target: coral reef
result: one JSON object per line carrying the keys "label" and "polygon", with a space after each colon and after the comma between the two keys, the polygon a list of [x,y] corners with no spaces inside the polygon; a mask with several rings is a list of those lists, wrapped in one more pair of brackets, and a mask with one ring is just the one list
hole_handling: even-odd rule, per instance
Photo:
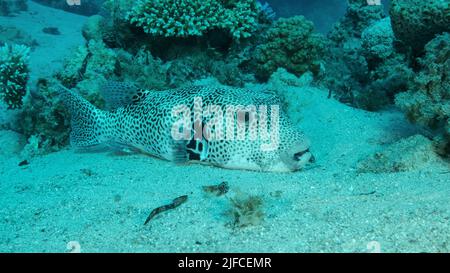
{"label": "coral reef", "polygon": [[242,86],[246,83],[255,81],[253,75],[246,73],[239,68],[240,64],[240,60],[232,57],[224,58],[217,55],[215,51],[204,51],[197,49],[190,54],[190,56],[184,56],[173,60],[169,62],[168,79],[171,87],[175,87],[194,82],[199,79],[203,79],[209,77],[214,77],[222,84],[233,86]]}
{"label": "coral reef", "polygon": [[257,46],[254,55],[256,70],[255,74],[257,78],[264,81],[268,79],[272,73],[280,67],[284,68],[291,73],[299,75],[307,71],[311,71],[316,74],[320,71],[320,62],[325,46],[325,39],[319,34],[314,33],[314,27],[313,23],[307,20],[302,15],[289,18],[281,18],[277,20],[271,28],[267,31],[265,40],[261,45]]}
{"label": "coral reef", "polygon": [[391,6],[389,11],[395,36],[398,40],[402,42],[404,47],[411,47],[414,55],[419,55],[426,44],[438,34],[450,31],[450,2],[446,0],[430,0],[426,1],[420,0],[392,0]]}
{"label": "coral reef", "polygon": [[139,0],[133,7],[127,17],[131,23],[143,28],[146,33],[156,36],[171,37],[178,37],[201,36],[213,29],[223,29],[229,31],[232,37],[236,39],[247,38],[251,36],[252,32],[256,30],[258,13],[255,0],[241,0],[237,1],[223,0]]}
{"label": "coral reef", "polygon": [[70,120],[68,112],[60,101],[57,89],[57,82],[53,79],[49,81],[41,79],[38,82],[36,89],[32,94],[25,99],[23,108],[19,115],[16,130],[25,136],[27,140],[27,144],[22,152],[22,156],[26,158],[56,151],[68,145],[69,135]]}
{"label": "coral reef", "polygon": [[[130,0],[105,0],[100,15],[103,19],[91,19],[86,23],[94,36],[102,36],[103,41],[108,47],[139,50],[143,45],[147,46],[151,43],[146,34],[136,30],[129,22],[127,15],[131,10],[136,1]],[[97,34],[93,33],[97,31]]]}
{"label": "coral reef", "polygon": [[26,0],[1,0],[0,3],[0,16],[9,16],[13,14],[21,11],[25,11],[28,9],[27,2]]}
{"label": "coral reef", "polygon": [[298,77],[293,74],[289,73],[286,69],[282,68],[278,68],[277,71],[272,74],[267,84],[267,88],[270,90],[284,90],[287,86],[296,87],[303,87],[307,86],[311,84],[313,80],[313,76],[311,72],[304,73],[301,77]]}
{"label": "coral reef", "polygon": [[438,160],[438,158],[434,150],[433,142],[421,135],[415,135],[389,145],[384,149],[365,159],[360,161],[358,167],[359,172],[385,173],[394,172],[401,172],[419,170],[424,168],[431,162]]}
{"label": "coral reef", "polygon": [[270,22],[275,20],[276,18],[276,14],[272,7],[266,2],[257,1],[257,5],[259,10],[260,10],[260,16],[259,21],[264,22]]}
{"label": "coral reef", "polygon": [[91,40],[85,45],[81,46],[76,50],[75,54],[67,58],[63,70],[59,72],[56,76],[64,85],[72,88],[77,87],[82,94],[95,105],[99,107],[103,105],[99,92],[102,85],[106,83],[107,79],[112,78],[117,68],[117,55],[115,51],[106,47],[102,41]]}
{"label": "coral reef", "polygon": [[382,5],[368,5],[367,0],[348,0],[348,5],[347,10],[345,15],[339,22],[334,25],[328,36],[330,39],[336,43],[341,44],[353,38],[360,38],[363,31],[369,26],[375,22],[385,17],[384,14]]}
{"label": "coral reef", "polygon": [[149,51],[141,50],[134,56],[119,50],[119,63],[121,68],[119,73],[116,74],[121,79],[128,82],[133,82],[142,88],[152,90],[163,90],[170,87],[169,72],[170,64],[164,64],[160,59],[153,57]]}
{"label": "coral reef", "polygon": [[375,22],[364,29],[361,35],[361,40],[362,44],[363,52],[367,58],[374,59],[376,58],[380,59],[384,59],[390,57],[394,52],[394,36],[389,18],[385,18]]}
{"label": "coral reef", "polygon": [[428,127],[436,131],[439,141],[440,153],[446,155],[450,155],[450,62],[450,34],[447,33],[439,35],[425,46],[425,55],[419,60],[422,70],[417,74],[408,91],[397,95],[396,98],[396,103],[400,108],[404,110],[407,116],[411,121]]}
{"label": "coral reef", "polygon": [[[226,85],[242,86],[247,81],[254,81],[251,70],[245,66],[251,57],[249,52],[258,36],[271,22],[268,5],[257,5],[255,0],[214,0],[208,1],[205,5],[215,3],[224,13],[217,24],[223,24],[223,27],[212,25],[193,36],[189,31],[181,32],[179,23],[172,32],[161,35],[155,32],[157,28],[169,27],[161,25],[152,29],[150,35],[143,28],[129,23],[134,13],[139,13],[141,20],[148,19],[155,14],[141,14],[137,11],[140,7],[146,9],[151,2],[156,7],[169,10],[180,5],[186,8],[198,8],[206,14],[211,11],[199,7],[205,3],[198,1],[171,1],[167,0],[134,2],[129,0],[122,0],[118,1],[108,0],[104,2],[102,14],[89,17],[83,28],[83,35],[87,41],[93,40],[104,43],[105,47],[114,51],[117,57],[115,74],[110,76],[131,81],[146,89],[161,89],[181,86],[203,78],[213,76]],[[249,8],[256,13],[255,30],[251,39],[244,39],[245,24],[233,19],[235,15],[241,19],[249,15]],[[161,6],[165,2],[174,4],[166,7]],[[203,19],[196,17],[197,23],[201,24]],[[79,58],[75,57],[78,61],[77,67],[81,67]],[[187,19],[176,17],[181,21]],[[174,14],[167,14],[168,18]]]}
{"label": "coral reef", "polygon": [[239,60],[231,58],[224,59],[213,51],[203,51],[199,48],[191,51],[188,55],[179,57],[165,62],[158,58],[154,57],[148,49],[142,48],[134,54],[128,52],[122,49],[109,49],[102,41],[91,39],[87,45],[79,47],[73,56],[68,57],[62,70],[56,76],[64,85],[77,88],[81,94],[98,107],[103,107],[103,100],[99,94],[100,87],[109,80],[115,80],[132,82],[144,89],[155,90],[161,90],[178,87],[192,83],[196,80],[212,76],[218,79],[220,83],[236,86],[243,86],[245,82],[251,82],[254,78],[249,74],[243,73],[239,68]]}
{"label": "coral reef", "polygon": [[23,45],[9,45],[7,44],[0,48],[0,98],[8,105],[8,109],[14,109],[21,108],[23,103],[23,97],[26,95],[27,89],[26,85],[29,78],[29,71],[27,61],[28,63],[30,48]]}
{"label": "coral reef", "polygon": [[333,91],[336,98],[340,101],[361,108],[372,111],[378,110],[393,103],[395,94],[406,91],[409,83],[413,76],[413,72],[405,55],[396,51],[395,44],[395,38],[389,18],[384,18],[382,6],[368,6],[365,1],[352,1],[345,16],[334,28],[329,35],[332,44],[326,63],[325,84]]}
{"label": "coral reef", "polygon": [[93,15],[88,18],[82,28],[82,34],[84,38],[88,41],[92,39],[98,41],[103,41],[103,38],[105,34],[105,29],[107,28],[107,24],[106,20],[103,16],[99,15]]}

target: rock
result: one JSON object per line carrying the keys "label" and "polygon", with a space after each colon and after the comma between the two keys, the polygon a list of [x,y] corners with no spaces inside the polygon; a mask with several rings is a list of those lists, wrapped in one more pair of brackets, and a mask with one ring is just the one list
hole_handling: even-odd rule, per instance
{"label": "rock", "polygon": [[103,38],[103,30],[105,29],[106,23],[105,18],[99,15],[94,15],[90,17],[89,17],[84,25],[83,24],[82,33],[83,37],[88,41],[92,39],[94,40],[101,41]]}

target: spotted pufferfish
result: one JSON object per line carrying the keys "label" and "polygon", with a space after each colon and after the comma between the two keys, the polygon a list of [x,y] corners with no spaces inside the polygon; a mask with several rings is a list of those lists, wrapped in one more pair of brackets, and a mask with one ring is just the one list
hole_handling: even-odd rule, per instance
{"label": "spotted pufferfish", "polygon": [[[236,169],[269,172],[289,172],[301,170],[307,164],[315,160],[310,151],[310,142],[307,137],[290,123],[285,113],[280,108],[278,123],[278,141],[276,149],[268,150],[261,149],[261,144],[268,141],[258,136],[254,139],[209,139],[195,137],[195,133],[190,139],[174,139],[172,130],[174,123],[180,118],[173,115],[173,108],[183,104],[194,110],[194,98],[201,98],[203,105],[215,105],[221,107],[229,105],[281,105],[280,99],[272,93],[220,86],[192,86],[162,91],[151,91],[139,89],[133,84],[114,82],[108,82],[101,92],[108,106],[106,110],[98,109],[74,90],[70,90],[61,86],[60,90],[61,98],[71,115],[71,127],[70,142],[73,147],[81,149],[102,146],[114,148],[119,147],[125,147],[179,164],[195,162],[230,169]],[[192,114],[191,119],[191,125],[199,122],[199,117]],[[207,123],[206,117],[200,117],[202,126]],[[267,118],[269,129],[271,125],[270,118]],[[247,114],[244,124],[249,122]]]}

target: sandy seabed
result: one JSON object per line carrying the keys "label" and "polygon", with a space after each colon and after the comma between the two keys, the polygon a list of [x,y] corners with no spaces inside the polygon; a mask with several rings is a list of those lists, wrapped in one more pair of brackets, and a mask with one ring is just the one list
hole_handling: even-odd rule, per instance
{"label": "sandy seabed", "polygon": [[[382,252],[450,252],[450,172],[446,162],[436,162],[425,168],[410,172],[388,173],[359,173],[356,168],[358,161],[380,149],[383,145],[417,133],[417,129],[408,124],[402,113],[392,110],[379,113],[371,113],[349,107],[327,98],[327,90],[308,88],[289,88],[288,92],[298,92],[299,100],[294,102],[298,112],[290,113],[293,119],[311,140],[317,163],[300,172],[281,174],[226,170],[202,165],[180,166],[141,154],[121,155],[108,152],[80,153],[68,148],[58,152],[30,159],[30,165],[18,166],[21,159],[18,154],[3,152],[0,157],[0,252],[67,252],[67,244],[72,241],[79,242],[82,252],[368,252],[374,240]],[[30,3],[30,11],[15,17],[0,17],[0,25],[13,25],[30,33],[40,43],[31,56],[32,78],[46,76],[57,70],[69,51],[83,43],[80,30],[85,18]],[[231,206],[227,196],[215,197],[203,193],[202,186],[217,184],[224,181],[230,184],[229,196],[238,191],[262,197],[264,215],[261,224],[244,228],[233,228],[228,225],[229,220],[224,212]],[[151,210],[185,194],[189,196],[186,203],[175,209],[159,215],[144,226],[144,222]],[[63,35],[54,36],[41,33],[40,28],[57,25]]]}

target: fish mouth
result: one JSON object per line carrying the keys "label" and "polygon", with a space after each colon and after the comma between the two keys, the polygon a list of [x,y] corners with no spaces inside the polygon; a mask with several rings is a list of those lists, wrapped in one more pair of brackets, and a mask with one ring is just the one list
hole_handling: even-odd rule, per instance
{"label": "fish mouth", "polygon": [[315,158],[310,151],[310,147],[309,142],[302,142],[293,145],[283,152],[280,156],[281,161],[283,162],[288,171],[297,171],[303,169],[307,164],[315,162]]}

